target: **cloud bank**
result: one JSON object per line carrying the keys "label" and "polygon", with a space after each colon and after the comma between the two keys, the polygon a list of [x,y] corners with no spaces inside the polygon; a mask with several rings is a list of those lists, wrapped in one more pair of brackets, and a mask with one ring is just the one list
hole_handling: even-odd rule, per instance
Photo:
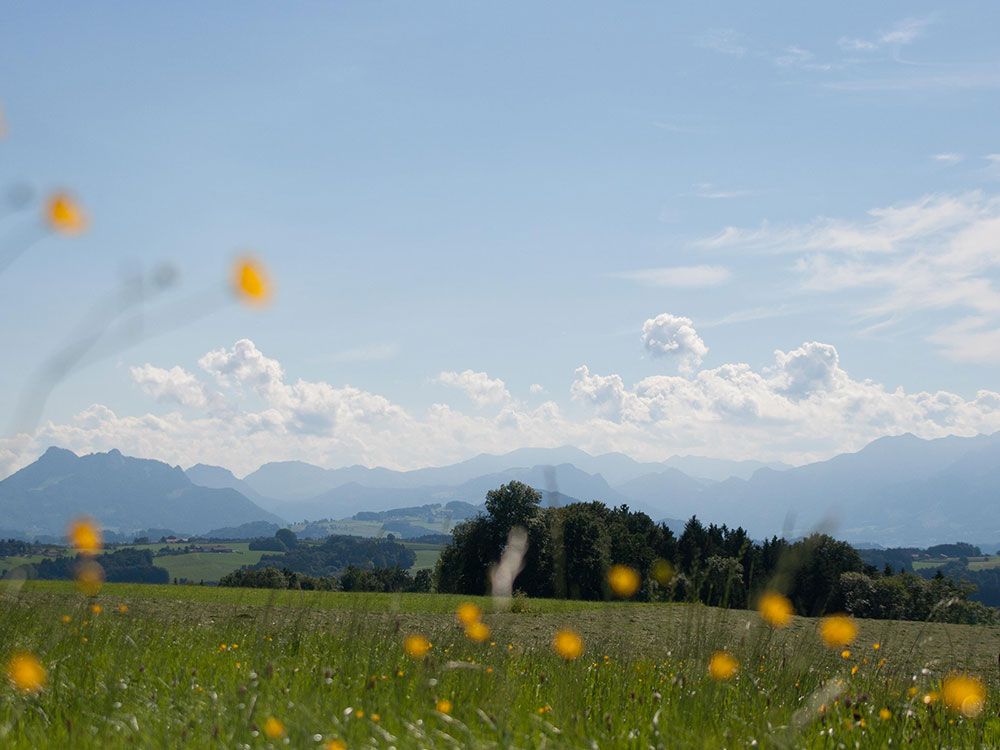
{"label": "cloud bank", "polygon": [[945,391],[909,393],[848,375],[833,345],[810,341],[794,349],[774,351],[772,364],[757,371],[744,362],[697,370],[693,364],[707,349],[687,318],[664,314],[648,320],[643,335],[651,347],[672,356],[688,356],[692,370],[687,376],[655,374],[628,385],[620,374],[594,372],[585,364],[576,369],[560,404],[551,399],[531,408],[511,394],[502,380],[474,370],[441,373],[437,381],[458,388],[472,400],[472,413],[441,402],[410,410],[386,397],[351,386],[289,379],[280,363],[266,356],[248,338],[205,354],[198,362],[201,373],[148,363],[130,368],[132,382],[165,412],[134,415],[119,414],[107,405],[93,404],[63,424],[48,423],[36,433],[0,440],[0,476],[31,462],[49,445],[60,445],[81,453],[118,448],[130,454],[187,466],[199,462],[227,466],[242,476],[268,460],[302,460],[329,467],[359,463],[405,469],[460,461],[481,452],[502,453],[518,447],[574,445],[593,453],[621,451],[642,460],[661,460],[678,453],[802,463],[857,449],[879,436],[909,432],[925,438],[1000,430],[1000,394],[982,389],[972,400]]}

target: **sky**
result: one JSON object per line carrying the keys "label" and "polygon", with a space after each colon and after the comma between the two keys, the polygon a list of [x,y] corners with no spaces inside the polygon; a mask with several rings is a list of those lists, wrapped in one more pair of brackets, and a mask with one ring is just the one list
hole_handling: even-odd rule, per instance
{"label": "sky", "polygon": [[[620,451],[646,461],[688,454],[801,463],[855,450],[883,434],[969,435],[1000,430],[1000,95],[999,5],[992,3],[769,3],[766,9],[741,3],[462,2],[19,3],[6,8],[0,31],[0,257],[18,255],[0,274],[0,477],[26,464],[52,444],[83,453],[113,449],[174,464],[215,463],[242,475],[271,460],[415,468],[528,446],[574,445],[593,453]],[[233,260],[251,251],[266,268],[274,291],[267,307],[244,306],[229,291]],[[46,199],[58,190],[70,191],[90,220],[79,237],[52,233],[41,220]]]}

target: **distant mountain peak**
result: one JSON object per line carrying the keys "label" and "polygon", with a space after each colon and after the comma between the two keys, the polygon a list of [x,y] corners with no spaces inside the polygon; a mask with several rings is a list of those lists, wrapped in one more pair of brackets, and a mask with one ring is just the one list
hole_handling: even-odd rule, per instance
{"label": "distant mountain peak", "polygon": [[67,449],[55,446],[50,446],[42,455],[39,460],[44,459],[48,460],[66,458],[70,458],[74,459],[79,457],[75,453]]}

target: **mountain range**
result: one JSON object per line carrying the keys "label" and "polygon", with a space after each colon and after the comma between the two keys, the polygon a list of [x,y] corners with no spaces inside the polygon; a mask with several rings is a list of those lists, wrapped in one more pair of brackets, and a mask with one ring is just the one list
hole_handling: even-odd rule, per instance
{"label": "mountain range", "polygon": [[81,457],[52,447],[38,461],[0,482],[0,526],[34,534],[64,529],[66,513],[86,511],[121,531],[160,526],[188,533],[258,521],[279,522],[347,518],[355,513],[460,501],[480,505],[487,491],[516,478],[542,491],[544,504],[599,500],[611,505],[625,503],[673,526],[696,513],[703,521],[742,526],[758,538],[779,534],[796,536],[823,529],[849,541],[890,546],[937,544],[961,540],[994,545],[1000,538],[1000,516],[994,501],[1000,494],[1000,433],[924,440],[909,434],[878,439],[859,451],[798,467],[685,456],[658,462],[638,462],[619,452],[594,456],[572,447],[519,449],[503,455],[484,454],[454,465],[405,471],[357,466],[327,469],[297,461],[267,463],[241,479],[222,467],[198,464],[185,471],[156,461],[126,458],[117,451]]}
{"label": "mountain range", "polygon": [[194,484],[180,467],[171,467],[163,462],[123,456],[118,450],[81,456],[52,446],[36,461],[0,482],[0,525],[30,539],[41,536],[62,536],[71,519],[82,514],[94,516],[105,528],[127,532],[150,528],[181,530],[191,533],[204,533],[213,528],[254,521],[283,522],[280,518],[262,509],[232,488],[208,488]]}

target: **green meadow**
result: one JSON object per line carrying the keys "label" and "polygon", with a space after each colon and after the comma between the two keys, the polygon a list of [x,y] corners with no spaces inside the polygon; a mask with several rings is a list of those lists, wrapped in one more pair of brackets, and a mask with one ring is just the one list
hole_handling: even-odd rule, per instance
{"label": "green meadow", "polygon": [[[46,682],[38,693],[25,694],[6,684],[0,688],[0,742],[4,748],[233,747],[526,748],[837,747],[987,747],[1000,745],[997,692],[1000,628],[861,619],[857,639],[846,649],[823,647],[811,618],[796,618],[788,629],[772,629],[754,612],[690,605],[531,600],[493,610],[492,600],[430,594],[372,594],[224,589],[196,586],[106,585],[97,597],[84,597],[68,582],[33,582],[5,590],[0,606],[3,659],[21,651],[35,654],[45,668]],[[973,719],[948,709],[941,699],[941,680],[956,668],[978,675],[988,685],[985,709]],[[491,632],[482,644],[467,639],[453,612],[464,601],[477,603]],[[579,658],[565,661],[552,648],[553,635],[568,627],[581,635],[585,650]],[[707,664],[715,650],[728,650],[740,663],[732,679],[717,682],[708,675]],[[424,657],[412,658],[402,647],[407,634],[421,634],[433,645]]]}
{"label": "green meadow", "polygon": [[[244,566],[258,563],[264,554],[283,554],[249,549],[249,542],[217,542],[221,546],[233,549],[231,553],[192,552],[154,557],[154,565],[166,569],[171,579],[185,580],[192,583],[208,582],[215,583],[227,574]],[[409,572],[414,573],[422,569],[432,569],[440,555],[443,545],[401,541],[416,553],[416,560]],[[39,563],[45,558],[42,554],[23,557],[0,557],[0,570],[12,570],[22,565]],[[160,543],[146,544],[125,544],[115,545],[115,549],[133,548],[150,550],[154,554],[167,545]],[[62,550],[67,554],[75,554],[68,550]],[[306,539],[303,544],[312,543]]]}

